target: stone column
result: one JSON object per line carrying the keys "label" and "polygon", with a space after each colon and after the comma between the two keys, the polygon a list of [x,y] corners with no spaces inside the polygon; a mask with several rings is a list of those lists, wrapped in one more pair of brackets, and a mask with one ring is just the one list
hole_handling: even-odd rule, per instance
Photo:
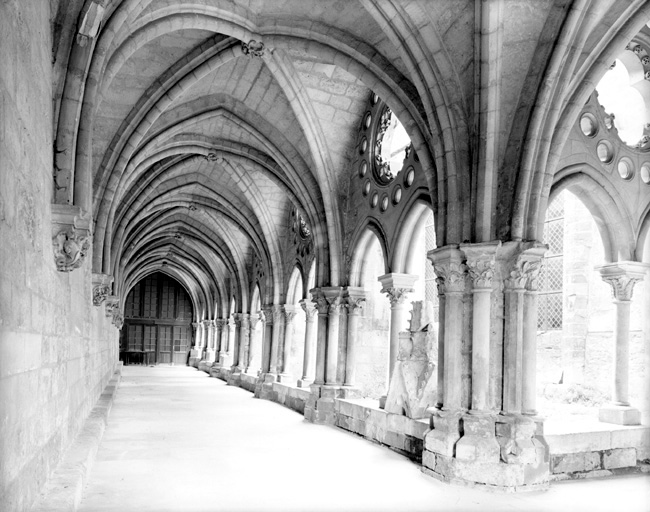
{"label": "stone column", "polygon": [[248,367],[248,362],[250,350],[250,314],[242,313],[241,316],[239,340],[240,340],[240,346],[238,367],[241,372],[245,372]]}
{"label": "stone column", "polygon": [[286,304],[283,306],[285,323],[284,340],[282,354],[282,372],[278,377],[278,381],[284,383],[289,383],[293,378],[289,372],[291,347],[293,342],[294,330],[294,326],[293,321],[296,315],[298,308],[296,305]]}
{"label": "stone column", "polygon": [[229,318],[226,326],[227,336],[227,345],[225,366],[230,367],[234,358],[234,350],[236,347],[236,326],[233,313]]}
{"label": "stone column", "polygon": [[[533,265],[529,272],[524,299],[523,351],[522,356],[522,372],[523,376],[522,387],[522,414],[536,418],[537,414],[536,404],[537,388],[537,367],[536,363],[537,349],[537,332],[538,310],[537,302],[539,278],[543,256],[548,247],[539,245],[527,251],[529,259]],[[536,264],[538,258],[540,263]]]}
{"label": "stone column", "polygon": [[193,343],[190,352],[189,366],[197,367],[200,359],[200,334],[199,330],[200,322],[192,322],[192,337]]}
{"label": "stone column", "polygon": [[466,263],[472,286],[472,318],[471,409],[463,417],[464,436],[456,443],[456,458],[460,460],[499,463],[500,447],[495,436],[495,413],[489,406],[491,319],[492,319],[491,304],[496,253],[501,244],[500,242],[471,244],[464,244],[460,246],[466,258]]}
{"label": "stone column", "polygon": [[223,321],[223,325],[221,337],[221,348],[219,354],[219,366],[223,368],[230,366],[230,355],[231,357],[230,348],[231,341],[230,332],[230,328],[229,319],[225,318]]}
{"label": "stone column", "polygon": [[325,359],[327,343],[327,338],[329,319],[329,305],[327,300],[321,289],[315,289],[312,291],[313,301],[316,305],[316,308],[318,312],[316,364],[314,384],[321,385],[325,384]]}
{"label": "stone column", "polygon": [[463,254],[456,245],[450,245],[429,251],[427,255],[433,264],[437,277],[438,285],[444,296],[444,317],[440,317],[444,337],[441,345],[444,350],[443,383],[442,403],[439,409],[430,408],[432,430],[425,436],[425,453],[430,452],[429,459],[423,459],[423,465],[437,465],[430,458],[442,457],[445,461],[454,456],[455,443],[460,439],[461,400],[462,396],[462,357],[461,350],[463,327],[463,295],[465,291],[467,274]]}
{"label": "stone column", "polygon": [[338,356],[339,342],[339,325],[341,309],[344,306],[340,288],[336,287],[325,291],[329,307],[327,337],[326,372],[326,386],[338,386],[337,377]]}
{"label": "stone column", "polygon": [[263,320],[263,316],[261,312],[258,314],[251,314],[250,317],[248,333],[248,352],[246,362],[245,373],[248,373],[251,366],[254,361],[253,358],[253,344],[256,342],[257,332],[256,328],[258,323]]}
{"label": "stone column", "polygon": [[348,318],[347,349],[344,386],[354,387],[355,383],[357,358],[358,332],[358,328],[359,318],[366,301],[364,288],[348,287],[344,293],[345,304],[348,310]]}
{"label": "stone column", "polygon": [[263,335],[262,358],[261,373],[264,374],[270,372],[271,349],[273,330],[273,310],[271,305],[263,305],[264,323]]}
{"label": "stone column", "polygon": [[222,343],[222,337],[223,329],[225,322],[223,319],[215,319],[215,327],[216,327],[214,335],[215,339],[215,361],[212,366],[218,368],[223,348]]}
{"label": "stone column", "polygon": [[598,268],[603,280],[611,285],[616,311],[614,330],[614,348],[613,352],[614,366],[612,403],[599,411],[599,419],[603,422],[627,425],[640,424],[640,411],[630,406],[629,397],[629,338],[630,308],[634,285],[638,282],[642,281],[645,275],[646,265],[641,263],[628,261],[609,264]]}
{"label": "stone column", "polygon": [[280,355],[281,357],[280,350],[281,340],[283,339],[284,331],[284,313],[282,305],[273,305],[273,332],[271,348],[270,369],[270,373],[276,376],[279,374],[281,364]]}
{"label": "stone column", "polygon": [[501,242],[494,242],[459,246],[466,258],[466,262],[472,285],[473,312],[472,321],[472,393],[470,414],[479,415],[484,415],[488,413],[490,366],[491,308],[491,297],[495,267],[496,250],[500,247]]}
{"label": "stone column", "polygon": [[314,328],[317,310],[313,303],[309,300],[303,299],[299,302],[305,313],[306,321],[304,347],[303,368],[302,378],[297,383],[298,387],[306,388],[314,381],[315,361],[314,347],[316,331]]}
{"label": "stone column", "polygon": [[241,335],[242,313],[236,313],[232,315],[232,323],[231,328],[233,343],[233,356],[231,369],[232,373],[236,373],[240,372],[241,339]]}
{"label": "stone column", "polygon": [[386,293],[390,301],[391,305],[390,338],[389,363],[389,367],[387,383],[388,390],[399,351],[399,332],[404,328],[409,310],[408,295],[414,291],[413,286],[418,279],[417,275],[394,273],[390,273],[377,278],[382,286],[381,293]]}
{"label": "stone column", "polygon": [[204,325],[207,325],[206,347],[205,360],[210,364],[214,363],[215,359],[215,320],[206,320]]}

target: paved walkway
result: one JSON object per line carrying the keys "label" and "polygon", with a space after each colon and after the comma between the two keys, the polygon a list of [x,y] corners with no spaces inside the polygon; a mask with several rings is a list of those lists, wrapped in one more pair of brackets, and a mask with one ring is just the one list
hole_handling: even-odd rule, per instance
{"label": "paved walkway", "polygon": [[447,485],[422,474],[417,465],[390,450],[338,429],[306,422],[301,415],[272,402],[255,399],[247,392],[188,367],[132,367],[124,367],[123,377],[81,506],[81,512],[128,511],[149,512],[250,511],[479,511],[524,510],[528,512],[552,510],[571,511],[650,511],[650,478],[643,476],[555,483],[548,492],[506,495]]}

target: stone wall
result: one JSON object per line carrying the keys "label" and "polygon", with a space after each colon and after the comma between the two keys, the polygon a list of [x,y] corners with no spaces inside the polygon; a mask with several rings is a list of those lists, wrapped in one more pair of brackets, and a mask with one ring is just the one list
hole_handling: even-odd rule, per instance
{"label": "stone wall", "polygon": [[116,368],[118,357],[117,330],[105,316],[103,307],[92,306],[91,271],[87,261],[82,269],[67,273],[56,272],[52,250],[50,205],[52,196],[52,95],[50,21],[49,2],[10,1],[0,3],[0,162],[0,257],[0,454],[0,509],[7,512],[28,509],[67,448],[71,444]]}

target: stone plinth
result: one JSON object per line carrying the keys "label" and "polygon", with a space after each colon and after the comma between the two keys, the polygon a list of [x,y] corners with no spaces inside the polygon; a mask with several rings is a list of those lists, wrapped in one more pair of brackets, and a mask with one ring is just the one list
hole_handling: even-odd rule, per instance
{"label": "stone plinth", "polygon": [[628,406],[609,405],[599,409],[599,421],[609,423],[623,425],[640,425],[641,421],[641,415],[638,409]]}

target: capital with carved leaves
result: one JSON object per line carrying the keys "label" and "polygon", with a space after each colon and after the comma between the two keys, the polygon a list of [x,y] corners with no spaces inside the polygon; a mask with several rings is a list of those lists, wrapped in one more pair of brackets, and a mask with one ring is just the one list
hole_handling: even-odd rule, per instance
{"label": "capital with carved leaves", "polygon": [[535,243],[524,249],[512,259],[508,271],[508,275],[504,283],[506,288],[512,290],[524,290],[535,291],[538,287],[538,281],[539,275],[543,261],[543,256],[547,249],[546,245]]}
{"label": "capital with carved leaves", "polygon": [[96,306],[100,306],[106,299],[110,295],[112,288],[113,276],[105,274],[97,273],[92,273],[93,293],[93,304]]}
{"label": "capital with carved leaves", "polygon": [[86,256],[90,252],[91,240],[90,216],[83,214],[80,208],[72,205],[55,204],[51,206],[52,220],[52,244],[57,271],[70,272],[82,266]]}
{"label": "capital with carved leaves", "polygon": [[467,270],[465,263],[465,257],[462,251],[455,245],[450,245],[431,250],[427,254],[428,259],[432,262],[436,274],[439,293],[442,295],[450,293],[461,293],[466,290]]}
{"label": "capital with carved leaves", "polygon": [[382,286],[381,292],[387,294],[392,307],[399,306],[407,304],[408,298],[409,296],[414,290],[413,286],[419,277],[416,275],[400,273],[390,273],[379,277],[378,279]]}
{"label": "capital with carved leaves", "polygon": [[601,266],[596,268],[600,273],[603,280],[611,286],[613,297],[616,301],[631,301],[632,298],[634,285],[644,279],[647,270],[650,266],[648,264],[630,261],[624,261]]}
{"label": "capital with carved leaves", "polygon": [[318,312],[314,304],[311,300],[303,299],[299,301],[301,308],[305,311],[306,317],[307,322],[313,321],[316,316]]}
{"label": "capital with carved leaves", "polygon": [[365,292],[364,288],[360,287],[352,287],[350,286],[345,288],[344,295],[345,305],[350,315],[360,314],[365,306],[366,301]]}
{"label": "capital with carved leaves", "polygon": [[495,275],[496,257],[497,252],[501,245],[500,241],[495,242],[470,244],[461,244],[460,248],[465,256],[465,264],[472,283],[473,290],[491,290],[493,285],[493,280]]}
{"label": "capital with carved leaves", "polygon": [[113,317],[113,311],[117,308],[119,311],[119,298],[114,295],[108,295],[105,300],[105,313],[106,317],[111,318]]}

